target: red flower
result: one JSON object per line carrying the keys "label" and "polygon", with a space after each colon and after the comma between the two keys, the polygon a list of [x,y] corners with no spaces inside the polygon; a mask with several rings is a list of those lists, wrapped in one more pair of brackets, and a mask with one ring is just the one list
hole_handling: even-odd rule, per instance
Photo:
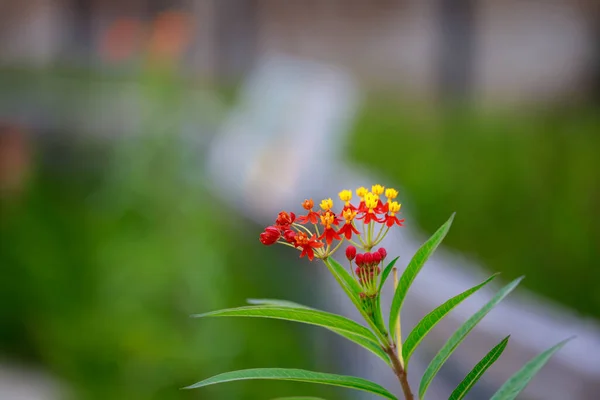
{"label": "red flower", "polygon": [[299,247],[303,250],[300,255],[300,259],[306,255],[311,262],[314,258],[314,249],[323,247],[325,245],[321,242],[317,241],[315,234],[309,239],[307,235],[303,232],[298,232],[295,237],[295,244],[294,242],[295,247]]}
{"label": "red flower", "polygon": [[338,220],[334,213],[330,211],[326,211],[323,215],[320,216],[322,224],[325,228],[323,234],[319,238],[319,240],[325,239],[328,245],[331,245],[333,239],[340,240],[341,238],[338,233],[332,226],[332,225],[336,224]]}
{"label": "red flower", "polygon": [[387,254],[387,252],[385,248],[382,247],[378,249],[378,253],[380,253],[382,258],[382,260],[386,258]]}
{"label": "red flower", "polygon": [[270,226],[266,228],[264,232],[260,234],[260,240],[262,244],[267,245],[271,245],[278,241],[280,237],[281,236],[280,231],[277,227],[271,226]]}
{"label": "red flower", "polygon": [[360,233],[353,225],[352,223],[345,223],[343,227],[339,229],[338,234],[341,234],[345,235],[346,239],[350,240],[352,236],[353,233],[357,235],[361,234]]}
{"label": "red flower", "polygon": [[392,215],[386,215],[385,219],[385,223],[387,227],[391,227],[395,224],[399,226],[403,226],[403,221],[404,223],[405,219],[399,220],[396,216]]}
{"label": "red flower", "polygon": [[275,222],[275,226],[279,229],[284,230],[288,229],[291,224],[295,221],[295,214],[292,212],[288,214],[287,212],[283,211],[281,211],[278,215],[278,216]]}
{"label": "red flower", "polygon": [[404,220],[405,219],[399,220],[395,215],[400,211],[401,207],[402,206],[398,203],[396,202],[387,203],[389,204],[389,215],[385,215],[385,222],[387,227],[391,227],[395,224],[396,224],[401,227]]}
{"label": "red flower", "polygon": [[360,233],[354,226],[352,222],[357,215],[357,211],[353,211],[351,208],[347,208],[343,211],[342,215],[346,222],[344,226],[338,231],[338,234],[345,234],[346,239],[350,240],[353,233],[359,235]]}
{"label": "red flower", "polygon": [[311,199],[306,199],[302,204],[303,208],[309,212],[306,216],[302,216],[298,217],[298,222],[302,224],[309,222],[313,224],[317,224],[319,219],[320,214],[317,212],[313,211],[314,203],[315,202]]}
{"label": "red flower", "polygon": [[368,211],[361,217],[356,218],[359,219],[364,219],[364,223],[367,224],[368,224],[372,221],[374,221],[380,223],[384,222],[384,220],[379,219],[375,213],[376,212]]}

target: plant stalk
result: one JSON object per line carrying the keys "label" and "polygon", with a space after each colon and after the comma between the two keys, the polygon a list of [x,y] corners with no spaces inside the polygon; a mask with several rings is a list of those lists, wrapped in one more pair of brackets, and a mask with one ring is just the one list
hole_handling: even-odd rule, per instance
{"label": "plant stalk", "polygon": [[385,346],[384,350],[389,357],[392,363],[392,368],[400,383],[406,400],[414,400],[414,396],[409,385],[406,372],[400,363],[396,349],[393,345],[389,346]]}

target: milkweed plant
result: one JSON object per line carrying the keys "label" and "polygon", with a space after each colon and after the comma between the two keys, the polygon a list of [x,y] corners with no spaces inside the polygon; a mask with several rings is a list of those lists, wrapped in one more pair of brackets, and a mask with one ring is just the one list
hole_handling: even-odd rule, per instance
{"label": "milkweed plant", "polygon": [[[280,319],[321,326],[369,350],[391,369],[396,376],[405,400],[425,399],[429,386],[439,370],[476,325],[521,282],[522,277],[511,282],[498,291],[491,299],[456,330],[433,358],[422,375],[418,389],[411,388],[407,377],[413,353],[430,330],[460,303],[492,281],[496,275],[451,298],[425,316],[403,340],[400,327],[402,307],[410,286],[428,259],[446,235],[453,220],[454,214],[420,247],[398,280],[395,265],[399,257],[391,258],[385,248],[379,246],[390,230],[402,227],[405,219],[399,219],[401,204],[396,201],[399,191],[374,184],[370,191],[363,187],[357,188],[358,206],[352,203],[353,191],[343,190],[338,194],[342,204],[341,211],[335,211],[332,198],[321,201],[317,211],[311,198],[302,203],[306,215],[296,216],[293,212],[280,211],[273,225],[267,227],[260,235],[260,242],[265,245],[280,244],[299,251],[301,257],[322,262],[363,317],[365,326],[345,317],[284,300],[250,299],[249,306],[227,309],[200,314],[193,317],[258,317]],[[296,381],[331,385],[365,391],[389,399],[399,399],[389,390],[364,378],[296,369],[272,368],[255,368],[223,373],[201,381],[187,388],[192,389],[225,382],[255,379]],[[557,350],[566,343],[568,339],[557,344],[531,360],[503,384],[493,396],[491,400],[507,400],[515,398]],[[448,397],[453,400],[462,399],[472,388],[483,374],[501,355],[507,346],[510,336],[507,336],[488,352],[472,369]],[[385,321],[381,303],[382,288],[391,274],[394,281],[394,293],[387,322]],[[346,267],[333,258],[345,243]],[[298,396],[287,399],[302,399]]]}

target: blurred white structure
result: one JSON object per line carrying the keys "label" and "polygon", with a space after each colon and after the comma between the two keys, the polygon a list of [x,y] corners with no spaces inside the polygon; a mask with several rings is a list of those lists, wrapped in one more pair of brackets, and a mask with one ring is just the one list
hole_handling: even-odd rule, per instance
{"label": "blurred white structure", "polygon": [[[306,197],[322,198],[335,196],[340,189],[385,182],[385,177],[373,177],[363,171],[357,171],[343,161],[345,129],[356,109],[358,89],[346,73],[323,65],[286,58],[270,58],[250,78],[241,95],[240,102],[214,143],[208,165],[214,183],[225,197],[237,202],[235,206],[265,225],[271,223],[277,212],[284,208],[295,208]],[[428,393],[429,399],[444,399],[484,354],[508,334],[512,335],[506,352],[477,386],[471,398],[488,399],[502,383],[532,357],[560,341],[574,335],[578,337],[558,353],[526,389],[527,398],[543,400],[582,400],[595,398],[600,389],[600,327],[597,322],[578,318],[572,313],[521,288],[500,304],[477,327],[451,358],[434,381]],[[404,338],[421,317],[451,297],[483,281],[489,273],[458,254],[453,254],[441,247],[424,268],[412,287],[404,307],[403,320]],[[418,387],[418,379],[429,361],[453,331],[491,297],[493,288],[487,288],[472,296],[451,313],[430,333],[414,356],[410,371],[413,387]],[[403,228],[391,232],[385,243],[388,253],[401,255],[398,266],[402,269],[426,238],[418,232]],[[395,379],[377,359],[363,357],[359,350],[352,366],[343,365],[362,375],[396,388]],[[329,296],[337,311],[361,319],[332,279],[322,279],[330,285],[323,288],[323,296]],[[388,286],[386,295],[389,302],[393,290]],[[241,191],[244,195],[230,196]],[[349,344],[348,351],[356,348]]]}

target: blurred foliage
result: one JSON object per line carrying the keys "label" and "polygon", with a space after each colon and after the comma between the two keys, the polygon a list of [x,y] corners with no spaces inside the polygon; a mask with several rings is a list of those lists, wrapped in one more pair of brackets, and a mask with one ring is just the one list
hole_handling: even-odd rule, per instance
{"label": "blurred foliage", "polygon": [[[143,77],[143,97],[154,102],[141,124],[144,135],[126,135],[117,139],[93,139],[84,132],[39,132],[34,142],[36,158],[26,190],[16,196],[2,198],[0,226],[2,278],[0,282],[0,352],[13,358],[39,364],[66,383],[73,399],[262,399],[298,393],[328,395],[327,389],[289,382],[247,382],[195,391],[183,391],[179,388],[226,370],[270,366],[328,370],[331,366],[316,365],[319,361],[310,334],[314,331],[279,321],[233,320],[193,320],[188,315],[214,309],[243,305],[247,297],[281,297],[285,294],[300,301],[308,296],[303,268],[280,268],[290,263],[289,256],[281,260],[258,242],[259,227],[219,202],[203,184],[202,149],[198,149],[197,130],[192,138],[177,134],[186,123],[170,124],[186,117],[179,106],[187,101],[181,87],[166,76]],[[71,104],[93,100],[87,76],[73,76],[73,92],[90,96],[67,99]],[[31,90],[25,78],[10,87],[18,94]],[[52,82],[52,91],[64,92]],[[282,281],[291,281],[296,284],[281,286]],[[4,73],[2,81],[11,81]]]}
{"label": "blurred foliage", "polygon": [[377,170],[385,177],[403,186],[401,197],[406,214],[417,219],[406,224],[417,224],[430,234],[455,210],[457,215],[451,234],[445,239],[445,244],[471,255],[493,271],[501,271],[505,280],[526,274],[524,285],[540,293],[574,308],[584,314],[600,318],[600,267],[600,206],[600,114],[597,109],[583,110],[564,109],[541,112],[478,112],[456,108],[439,114],[415,105],[389,100],[369,102],[359,115],[352,142],[351,157],[364,165]]}

